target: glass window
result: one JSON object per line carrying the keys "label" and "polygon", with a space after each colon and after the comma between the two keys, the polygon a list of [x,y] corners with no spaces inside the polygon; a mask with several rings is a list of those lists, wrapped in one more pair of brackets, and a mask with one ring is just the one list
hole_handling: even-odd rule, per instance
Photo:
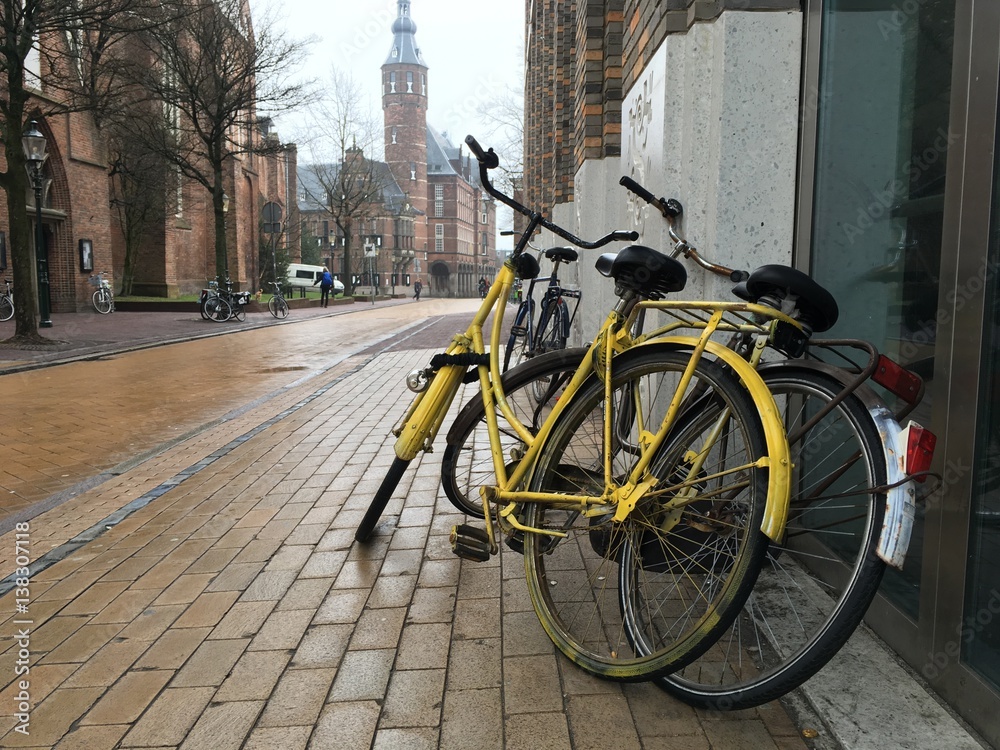
{"label": "glass window", "polygon": [[[948,132],[955,0],[899,4],[896,0],[827,0],[823,8],[820,78],[817,102],[817,142],[811,251],[812,274],[834,294],[840,305],[840,320],[830,335],[869,339],[886,354],[929,379],[936,342],[945,166],[951,141]],[[916,618],[923,551],[922,509],[919,500],[917,519],[904,572],[888,571],[882,589]],[[914,419],[929,424],[931,387]]]}

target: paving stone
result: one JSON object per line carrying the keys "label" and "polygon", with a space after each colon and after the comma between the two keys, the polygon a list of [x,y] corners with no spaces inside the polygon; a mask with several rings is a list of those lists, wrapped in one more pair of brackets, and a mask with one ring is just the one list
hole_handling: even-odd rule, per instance
{"label": "paving stone", "polygon": [[314,610],[276,610],[270,615],[251,642],[248,651],[285,650],[293,650],[297,648],[306,630],[313,621]]}
{"label": "paving stone", "polygon": [[329,700],[345,702],[371,700],[380,701],[384,698],[390,674],[396,654],[393,650],[368,650],[364,651],[348,651],[345,655],[329,695]]}
{"label": "paving stone", "polygon": [[149,704],[173,676],[173,672],[168,670],[132,672],[125,674],[80,721],[81,725],[102,724],[130,724],[136,721]]}
{"label": "paving stone", "polygon": [[721,720],[703,723],[704,732],[713,750],[741,750],[747,747],[760,748],[760,750],[773,750],[777,747],[763,723],[758,720]]}
{"label": "paving stone", "polygon": [[379,714],[379,705],[373,702],[360,702],[356,703],[330,703],[324,706],[316,725],[308,750],[328,750],[334,748],[367,748],[371,746]]}
{"label": "paving stone", "polygon": [[397,668],[402,670],[446,668],[448,664],[448,659],[451,642],[451,624],[429,623],[427,624],[406,624],[403,628],[397,656]]}
{"label": "paving stone", "polygon": [[535,611],[507,613],[503,617],[503,629],[504,651],[505,656],[548,655],[553,654],[554,646],[542,627]]}
{"label": "paving stone", "polygon": [[48,653],[42,660],[45,663],[74,662],[83,662],[88,660],[99,650],[103,647],[123,629],[123,624],[104,624],[102,625],[86,625],[78,629],[61,643],[58,647]]}
{"label": "paving stone", "polygon": [[243,744],[263,706],[263,701],[246,701],[242,702],[211,703],[201,715],[181,746],[181,750],[238,750]]}
{"label": "paving stone", "polygon": [[24,747],[50,747],[56,744],[69,729],[71,725],[79,719],[102,694],[103,688],[77,688],[73,689],[57,689],[32,709],[29,726],[30,735],[25,735],[12,731],[0,739],[0,746],[7,748]]}
{"label": "paving stone", "polygon": [[155,605],[181,604],[193,602],[205,589],[214,577],[213,573],[181,575],[155,599]]}
{"label": "paving stone", "polygon": [[199,718],[215,692],[215,688],[166,688],[142,716],[122,742],[122,747],[165,747],[169,745],[180,745],[191,728]]}
{"label": "paving stone", "polygon": [[449,687],[445,694],[444,706],[440,731],[440,750],[465,750],[473,747],[479,750],[504,750],[503,733],[503,703],[500,689],[469,690],[453,689],[449,675]]}
{"label": "paving stone", "polygon": [[567,719],[561,712],[555,713],[513,714],[505,717],[505,732],[506,742],[503,750],[573,750],[569,734]]}
{"label": "paving stone", "polygon": [[312,578],[323,577],[336,578],[347,557],[347,553],[342,551],[335,552],[314,552],[310,557],[299,574],[301,578]]}
{"label": "paving stone", "polygon": [[[408,613],[407,622],[418,623],[450,623],[456,617],[455,627],[457,628],[456,597],[456,589],[440,588],[418,589],[413,592],[412,601]],[[499,632],[499,624],[494,632]],[[458,637],[457,633],[452,637]]]}
{"label": "paving stone", "polygon": [[439,727],[444,692],[445,670],[428,670],[400,671],[393,671],[384,705],[380,728],[415,727]]}
{"label": "paving stone", "polygon": [[555,656],[548,656],[504,657],[504,680],[505,708],[508,713],[561,712],[563,708],[562,696]]}
{"label": "paving stone", "polygon": [[263,569],[265,562],[239,563],[232,562],[223,571],[219,573],[207,588],[208,592],[238,591],[242,592]]}
{"label": "paving stone", "polygon": [[307,630],[292,658],[292,666],[298,668],[315,669],[334,668],[338,666],[346,648],[353,628],[349,625],[316,625]]}
{"label": "paving stone", "polygon": [[63,737],[61,741],[55,746],[54,750],[94,750],[106,748],[113,748],[129,729],[129,725],[125,724],[117,725],[89,726],[78,726]]}
{"label": "paving stone", "polygon": [[319,624],[346,623],[356,623],[360,617],[369,596],[369,591],[362,589],[332,589],[317,611],[315,622]]}
{"label": "paving stone", "polygon": [[276,605],[276,601],[239,601],[232,606],[225,616],[213,630],[209,639],[229,639],[255,636]]}
{"label": "paving stone", "polygon": [[136,664],[136,668],[143,669],[169,669],[178,670],[197,649],[208,636],[212,628],[198,628],[171,629],[166,632],[150,647]]}
{"label": "paving stone", "polygon": [[501,640],[497,638],[454,641],[451,646],[450,657],[448,665],[448,682],[449,690],[471,690],[487,688],[498,688],[502,685]]}
{"label": "paving stone", "polygon": [[258,728],[252,731],[242,750],[302,750],[306,750],[309,738],[313,730],[313,726]]}
{"label": "paving stone", "polygon": [[239,552],[239,549],[233,548],[212,548],[206,552],[184,571],[188,574],[213,573],[217,573],[221,571],[232,562]]}
{"label": "paving stone", "polygon": [[373,609],[378,608],[405,607],[411,603],[418,577],[409,575],[401,575],[392,577],[380,577],[372,588],[368,601],[368,606]]}
{"label": "paving stone", "polygon": [[[624,684],[621,689],[629,702],[636,727],[641,737],[673,737],[690,734],[702,735],[701,726],[694,709],[678,700],[670,698],[661,690],[649,683]],[[573,665],[568,665],[567,672]]]}
{"label": "paving stone", "polygon": [[454,638],[459,639],[490,638],[499,636],[501,632],[501,620],[500,615],[501,609],[499,596],[494,598],[459,599],[455,602],[454,617]]}
{"label": "paving stone", "polygon": [[332,581],[327,579],[306,579],[304,580],[296,580],[289,589],[278,606],[277,610],[292,609],[313,609],[318,608],[332,585]]}
{"label": "paving stone", "polygon": [[271,694],[290,658],[290,653],[275,651],[261,651],[259,652],[245,652],[233,669],[230,675],[223,683],[213,701],[241,701],[266,700]]}
{"label": "paving stone", "polygon": [[574,740],[574,750],[604,750],[608,747],[614,747],[618,750],[643,750],[627,702],[622,695],[604,695],[571,696],[567,702],[567,713],[571,735]]}
{"label": "paving stone", "polygon": [[67,616],[85,614],[96,614],[106,607],[129,586],[128,582],[122,581],[111,581],[105,582],[99,581],[77,596],[62,609],[61,614]]}
{"label": "paving stone", "polygon": [[265,572],[280,571],[299,571],[305,564],[311,553],[311,548],[306,546],[282,546],[268,562],[265,568]]}
{"label": "paving stone", "polygon": [[336,669],[290,669],[285,672],[267,703],[259,723],[260,727],[292,727],[302,725],[313,727],[325,702],[336,673]]}
{"label": "paving stone", "polygon": [[[150,646],[149,642],[136,639],[120,639],[115,638],[79,667],[65,683],[65,687],[106,687],[112,685]],[[33,678],[35,670],[31,669]]]}
{"label": "paving stone", "polygon": [[239,597],[239,591],[226,591],[224,592],[208,592],[200,594],[172,626],[176,628],[214,626],[220,622]]}
{"label": "paving stone", "polygon": [[235,640],[216,640],[203,642],[176,676],[171,687],[186,687],[219,686],[227,676],[249,643],[249,639],[237,639]]}
{"label": "paving stone", "polygon": [[170,605],[168,606],[153,606],[145,610],[119,633],[120,638],[151,641],[155,640],[173,623],[184,613],[184,605]]}
{"label": "paving stone", "polygon": [[436,728],[404,728],[402,729],[378,729],[371,750],[436,750],[439,746],[439,734]]}
{"label": "paving stone", "polygon": [[351,643],[351,648],[355,650],[397,648],[406,614],[404,607],[394,609],[369,609],[364,611],[358,621]]}

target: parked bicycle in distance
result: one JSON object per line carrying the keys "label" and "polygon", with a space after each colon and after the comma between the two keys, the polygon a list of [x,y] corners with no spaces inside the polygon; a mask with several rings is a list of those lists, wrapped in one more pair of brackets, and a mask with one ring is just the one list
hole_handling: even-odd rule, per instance
{"label": "parked bicycle in distance", "polygon": [[113,292],[106,273],[96,273],[89,277],[89,284],[98,288],[93,294],[92,301],[97,311],[102,314],[108,314],[114,311],[115,308]]}
{"label": "parked bicycle in distance", "polygon": [[227,300],[220,296],[219,291],[219,283],[217,279],[208,281],[208,287],[202,290],[199,305],[200,313],[203,319],[218,322],[226,322],[232,315],[232,309]]}
{"label": "parked bicycle in distance", "polygon": [[[581,291],[562,288],[558,278],[559,264],[574,262],[579,258],[577,251],[568,247],[556,247],[541,252],[553,263],[552,274],[547,277],[538,277],[539,267],[537,262],[523,264],[521,281],[529,280],[527,292],[523,295],[514,319],[504,356],[503,365],[504,372],[525,360],[545,352],[565,348],[571,323],[579,306]],[[535,313],[534,289],[537,282],[548,281],[548,286],[538,308],[537,324]],[[576,304],[571,314],[564,298],[576,299]],[[523,257],[533,260],[532,255]]]}
{"label": "parked bicycle in distance", "polygon": [[272,296],[268,302],[268,307],[269,311],[275,318],[282,319],[287,317],[289,310],[288,304],[283,295],[280,284],[272,281],[270,284],[273,288]]}
{"label": "parked bicycle in distance", "polygon": [[11,280],[5,278],[4,281],[6,288],[4,292],[0,295],[0,321],[6,321],[11,319],[14,313],[13,304],[13,296]]}

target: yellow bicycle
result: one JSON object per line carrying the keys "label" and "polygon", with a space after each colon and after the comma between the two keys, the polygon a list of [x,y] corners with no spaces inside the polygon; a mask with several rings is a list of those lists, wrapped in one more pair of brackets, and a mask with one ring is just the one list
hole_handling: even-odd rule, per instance
{"label": "yellow bicycle", "polygon": [[[481,389],[495,477],[479,490],[485,527],[463,524],[452,528],[452,549],[465,559],[484,560],[499,550],[498,537],[524,556],[527,584],[536,613],[555,645],[577,664],[601,678],[644,681],[680,669],[707,651],[739,612],[752,589],[770,539],[781,538],[787,513],[791,469],[787,441],[773,397],[750,363],[713,338],[717,332],[750,332],[768,338],[801,328],[797,322],[775,309],[746,302],[663,303],[663,296],[683,289],[687,275],[680,262],[649,248],[633,245],[598,261],[599,271],[614,280],[619,299],[559,397],[539,425],[525,426],[505,397],[500,369],[502,314],[516,275],[525,280],[538,272],[536,260],[523,252],[532,234],[541,226],[580,247],[591,248],[636,237],[632,232],[614,232],[595,242],[584,241],[494,189],[487,173],[499,160],[470,137],[465,140],[479,161],[481,182],[488,193],[528,218],[527,227],[469,327],[425,368],[410,374],[407,386],[419,393],[396,428],[396,457],[355,535],[358,541],[368,541],[408,464],[421,451],[429,451],[466,373],[473,367]],[[629,321],[638,304],[692,310],[684,319],[688,332],[638,344],[630,339]],[[677,419],[692,393],[712,400],[704,419]],[[509,456],[499,425],[498,412],[518,442]],[[484,342],[483,326],[493,313],[491,344]]]}

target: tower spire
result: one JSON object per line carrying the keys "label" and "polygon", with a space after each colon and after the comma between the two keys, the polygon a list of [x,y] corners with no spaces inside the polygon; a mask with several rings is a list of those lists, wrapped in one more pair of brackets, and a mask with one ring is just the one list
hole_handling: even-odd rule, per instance
{"label": "tower spire", "polygon": [[397,17],[393,23],[392,30],[394,37],[393,44],[389,55],[384,64],[388,65],[399,64],[418,65],[427,68],[415,40],[416,25],[410,14],[410,0],[397,0]]}

